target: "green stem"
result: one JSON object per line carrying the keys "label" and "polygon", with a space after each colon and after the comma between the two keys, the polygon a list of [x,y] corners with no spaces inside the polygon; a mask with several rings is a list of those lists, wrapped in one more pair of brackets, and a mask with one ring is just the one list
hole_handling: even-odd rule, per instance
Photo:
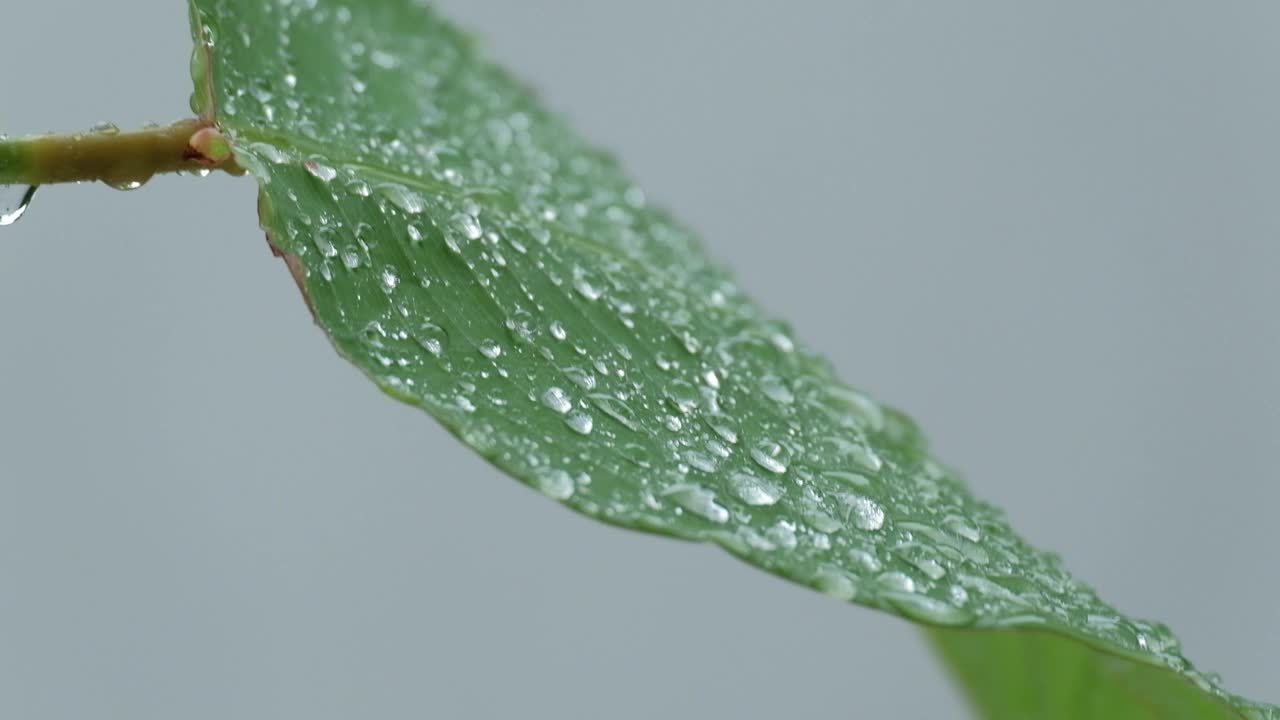
{"label": "green stem", "polygon": [[49,135],[0,139],[0,184],[24,184],[33,186],[54,183],[101,181],[117,187],[144,183],[155,174],[220,168],[237,175],[243,172],[234,162],[224,139],[206,121],[186,120],[164,127],[155,127],[129,132],[91,132],[69,135]]}

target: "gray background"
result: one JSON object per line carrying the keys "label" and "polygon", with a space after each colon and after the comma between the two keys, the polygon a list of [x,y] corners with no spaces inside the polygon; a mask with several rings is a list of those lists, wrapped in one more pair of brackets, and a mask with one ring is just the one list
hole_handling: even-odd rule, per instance
{"label": "gray background", "polygon": [[[1280,623],[1275,435],[1280,428],[1280,216],[1280,7],[1274,0],[769,2],[451,0],[444,3],[592,138],[617,150],[654,196],[692,223],[765,304],[794,321],[801,337],[831,355],[846,377],[914,413],[981,495],[1005,507],[1031,540],[1062,552],[1071,566],[1123,609],[1168,621],[1183,636],[1191,657],[1249,695],[1278,702]],[[252,182],[164,178],[130,195],[92,186],[45,189],[20,225],[0,232],[0,710],[2,718],[596,718],[961,717],[958,698],[908,624],[795,588],[708,549],[612,530],[573,515],[491,470],[418,413],[384,398],[333,354],[256,229]],[[10,132],[75,129],[105,118],[126,126],[185,115],[188,43],[183,2],[7,2],[0,127]]]}

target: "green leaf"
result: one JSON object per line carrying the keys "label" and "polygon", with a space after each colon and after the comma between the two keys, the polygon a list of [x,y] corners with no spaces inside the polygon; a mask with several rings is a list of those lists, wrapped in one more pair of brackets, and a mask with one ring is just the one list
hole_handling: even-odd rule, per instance
{"label": "green leaf", "polygon": [[228,138],[237,161],[258,178],[262,224],[336,348],[388,394],[425,410],[494,465],[576,510],[615,525],[717,544],[749,563],[826,593],[938,628],[934,636],[981,708],[992,718],[1280,718],[1280,711],[1231,696],[1185,661],[1167,628],[1125,617],[1071,577],[1056,557],[1025,544],[996,509],[973,498],[954,473],[928,454],[922,435],[908,418],[841,382],[829,364],[793,339],[790,329],[755,305],[685,228],[648,203],[611,157],[583,143],[505,72],[485,61],[472,42],[421,2],[402,0],[342,4],[329,0],[193,0],[195,108]]}

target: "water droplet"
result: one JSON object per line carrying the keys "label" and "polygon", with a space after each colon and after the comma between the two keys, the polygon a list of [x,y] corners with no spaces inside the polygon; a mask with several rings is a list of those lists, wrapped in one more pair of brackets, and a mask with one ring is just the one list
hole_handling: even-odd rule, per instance
{"label": "water droplet", "polygon": [[584,412],[575,412],[565,418],[565,423],[569,428],[582,435],[587,435],[591,433],[594,423],[591,415]]}
{"label": "water droplet", "polygon": [[395,56],[381,50],[375,50],[370,53],[370,60],[376,65],[385,69],[394,69],[400,65],[400,60]]}
{"label": "water droplet", "polygon": [[795,348],[794,343],[790,337],[784,333],[776,332],[769,336],[770,341],[780,350],[785,353],[789,353],[793,352]]}
{"label": "water droplet", "polygon": [[802,515],[808,524],[821,533],[833,533],[843,529],[842,523],[824,511],[816,498],[811,497],[805,499],[801,506]]}
{"label": "water droplet", "polygon": [[912,578],[901,572],[895,571],[889,571],[877,577],[877,581],[885,588],[891,591],[906,593],[910,593],[915,592],[916,587],[915,582]]}
{"label": "water droplet", "polygon": [[854,445],[850,448],[849,455],[858,465],[874,473],[879,472],[883,466],[883,461],[877,453],[869,447],[862,445]]}
{"label": "water droplet", "polygon": [[575,493],[575,484],[569,473],[563,470],[555,469],[550,469],[537,473],[534,477],[537,489],[549,497],[558,500],[566,500]]}
{"label": "water droplet", "polygon": [[853,563],[869,573],[879,572],[882,566],[880,562],[874,555],[867,551],[859,548],[852,548],[847,553],[849,558]]}
{"label": "water droplet", "polygon": [[254,143],[249,146],[250,151],[255,155],[259,155],[270,163],[278,165],[288,162],[290,158],[289,155],[274,145],[267,143]]}
{"label": "water droplet", "polygon": [[588,281],[585,277],[580,276],[575,278],[574,283],[574,288],[580,295],[588,300],[593,301],[597,300],[602,296],[602,292]]}
{"label": "water droplet", "polygon": [[479,240],[483,235],[483,229],[477,218],[472,215],[465,213],[459,213],[454,215],[452,221],[456,228],[469,240]]}
{"label": "water droplet", "polygon": [[775,375],[770,374],[765,376],[760,383],[761,389],[765,396],[781,404],[791,404],[794,400],[794,395],[783,379]]}
{"label": "water droplet", "polygon": [[590,401],[598,408],[608,416],[632,431],[639,431],[639,426],[634,411],[627,403],[613,396],[605,394],[594,394],[589,396]]}
{"label": "water droplet", "polygon": [[414,333],[414,337],[421,346],[433,355],[438,356],[442,355],[448,345],[449,339],[448,333],[442,326],[429,322],[422,322]]}
{"label": "water droplet", "polygon": [[729,510],[717,503],[714,493],[698,485],[690,484],[678,484],[667,489],[662,494],[687,511],[716,523],[725,523],[729,518]]}
{"label": "water droplet", "polygon": [[413,215],[420,214],[425,208],[425,202],[421,196],[404,186],[397,183],[384,183],[375,188],[400,210]]}
{"label": "water droplet", "polygon": [[675,338],[681,347],[690,355],[698,355],[702,350],[702,342],[688,330],[680,330],[675,333]]}
{"label": "water droplet", "polygon": [[731,450],[722,443],[714,439],[707,439],[705,443],[706,448],[714,454],[722,458],[728,458],[731,454]]}
{"label": "water droplet", "polygon": [[792,549],[797,546],[796,527],[793,523],[783,520],[779,520],[765,532],[765,536],[767,540],[775,545],[784,549]]}
{"label": "water droplet", "polygon": [[836,436],[822,436],[816,441],[815,454],[826,459],[839,458],[849,461],[872,473],[877,473],[883,468],[883,460],[870,448],[863,443]]}
{"label": "water droplet", "polygon": [[676,380],[668,385],[664,393],[667,400],[683,414],[690,414],[697,409],[701,400],[701,395],[698,389],[692,384],[682,380]]}
{"label": "water droplet", "polygon": [[361,260],[358,252],[353,247],[343,250],[341,259],[345,267],[349,270],[357,269],[361,265]]}
{"label": "water droplet", "polygon": [[646,200],[644,190],[636,186],[632,186],[625,191],[624,198],[626,202],[634,208],[638,209],[644,207]]}
{"label": "water droplet", "polygon": [[338,256],[338,250],[333,241],[334,233],[333,229],[327,227],[323,227],[316,230],[312,235],[312,242],[324,258],[332,258]]}
{"label": "water droplet", "polygon": [[496,359],[502,355],[503,349],[501,345],[496,341],[489,339],[481,341],[478,347],[479,352],[487,358],[492,359]]}
{"label": "water droplet", "polygon": [[512,341],[518,345],[533,343],[535,332],[533,315],[526,309],[517,307],[505,321],[504,324]]}
{"label": "water droplet", "polygon": [[573,382],[584,390],[591,390],[595,388],[596,384],[596,379],[590,372],[578,367],[568,367],[563,370],[564,374]]}
{"label": "water droplet", "polygon": [[942,565],[932,558],[920,556],[914,556],[909,558],[909,562],[932,580],[938,580],[946,575],[946,570]]}
{"label": "water droplet", "polygon": [[718,468],[718,462],[712,457],[704,453],[694,450],[688,450],[683,453],[682,457],[688,465],[695,469],[708,473],[714,473]]}
{"label": "water droplet", "polygon": [[130,191],[139,189],[145,184],[143,180],[136,180],[118,181],[106,181],[107,186],[115,190],[122,191]]}
{"label": "water droplet", "polygon": [[359,178],[354,178],[346,183],[346,187],[349,192],[361,197],[369,197],[371,194],[371,190],[368,184]]}
{"label": "water droplet", "polygon": [[558,413],[563,414],[568,413],[572,408],[572,402],[564,390],[558,387],[550,387],[542,396],[542,401],[544,405]]}
{"label": "water droplet", "polygon": [[732,418],[727,415],[716,413],[705,415],[704,420],[707,426],[723,440],[731,444],[737,444],[739,439],[736,424]]}
{"label": "water droplet", "polygon": [[787,469],[788,454],[785,448],[778,443],[768,440],[762,440],[749,450],[751,457],[759,466],[768,471],[777,474],[785,473]]}
{"label": "water droplet", "polygon": [[850,486],[859,487],[865,487],[870,485],[871,481],[866,477],[857,473],[841,471],[825,471],[821,473],[824,477],[832,479]]}
{"label": "water droplet", "polygon": [[828,399],[842,410],[852,425],[863,427],[873,431],[881,431],[885,425],[884,411],[876,402],[863,393],[840,385],[832,385],[826,388],[826,394]]}
{"label": "water droplet", "polygon": [[564,341],[567,337],[567,332],[563,324],[558,321],[556,321],[550,324],[550,334],[557,340]]}
{"label": "water droplet", "polygon": [[856,586],[852,579],[842,572],[828,568],[823,568],[817,572],[813,581],[814,587],[824,593],[843,600],[852,600],[856,595]]}
{"label": "water droplet", "polygon": [[785,492],[782,486],[770,480],[746,473],[738,472],[731,475],[728,480],[729,486],[734,495],[749,505],[756,506],[769,506],[775,504]]}
{"label": "water droplet", "polygon": [[978,528],[973,525],[964,518],[959,516],[949,516],[943,523],[946,529],[955,535],[959,537],[974,543],[980,542],[981,538],[981,533]]}
{"label": "water droplet", "polygon": [[966,610],[954,606],[944,601],[922,594],[891,592],[884,597],[890,604],[908,617],[935,625],[950,626],[968,625],[973,621],[973,616]]}
{"label": "water droplet", "polygon": [[395,271],[391,267],[387,267],[382,270],[380,277],[384,290],[389,292],[395,290],[399,283],[399,278]]}
{"label": "water droplet", "polygon": [[337,172],[334,168],[314,160],[309,160],[304,163],[304,167],[309,174],[325,183],[329,182],[336,178]]}
{"label": "water droplet", "polygon": [[8,226],[17,222],[25,213],[29,207],[36,191],[39,186],[32,185],[25,188],[15,204],[0,211],[0,226]]}
{"label": "water droplet", "polygon": [[873,500],[864,496],[852,495],[844,499],[850,510],[850,516],[857,528],[864,530],[873,531],[881,529],[885,522],[885,514],[883,508]]}
{"label": "water droplet", "polygon": [[265,105],[271,101],[274,95],[270,82],[263,78],[255,78],[250,85],[250,92],[258,102]]}
{"label": "water droplet", "polygon": [[387,337],[387,332],[380,322],[374,321],[367,324],[363,332],[364,337],[366,342],[375,347],[381,347],[383,339]]}

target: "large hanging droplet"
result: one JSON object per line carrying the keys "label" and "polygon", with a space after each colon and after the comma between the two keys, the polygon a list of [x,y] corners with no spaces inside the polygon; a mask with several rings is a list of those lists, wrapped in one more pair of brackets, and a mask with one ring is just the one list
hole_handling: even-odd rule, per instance
{"label": "large hanging droplet", "polygon": [[[8,226],[14,224],[24,215],[31,203],[33,197],[39,186],[31,185],[22,190],[15,204],[7,202],[0,204],[0,226]],[[8,190],[20,187],[21,186],[13,186],[2,191],[8,196]]]}

